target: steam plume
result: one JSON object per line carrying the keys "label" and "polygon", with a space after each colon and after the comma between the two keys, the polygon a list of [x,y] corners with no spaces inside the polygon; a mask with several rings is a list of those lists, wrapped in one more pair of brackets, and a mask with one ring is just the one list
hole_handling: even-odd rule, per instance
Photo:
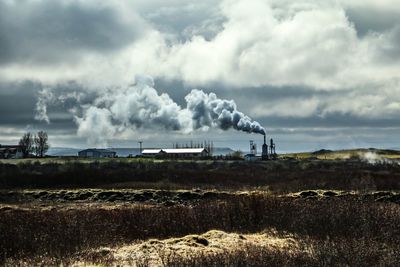
{"label": "steam plume", "polygon": [[75,109],[77,104],[81,103],[81,97],[85,95],[81,92],[60,92],[58,88],[45,87],[38,92],[37,99],[35,107],[35,111],[34,119],[40,121],[44,121],[48,124],[50,124],[50,119],[48,115],[48,107],[55,105],[66,104],[67,102],[71,102],[69,106],[72,106],[71,110]]}
{"label": "steam plume", "polygon": [[54,96],[52,92],[51,92],[49,88],[43,88],[42,90],[38,92],[38,99],[36,103],[35,109],[36,113],[34,117],[34,119],[40,121],[45,121],[48,125],[50,122],[50,120],[47,113],[47,105],[53,101],[54,100]]}
{"label": "steam plume", "polygon": [[219,99],[214,92],[207,94],[200,90],[194,89],[185,98],[187,105],[187,109],[192,115],[193,125],[193,129],[213,127],[218,127],[224,130],[231,128],[250,133],[257,133],[265,135],[265,129],[257,122],[253,120],[239,111],[237,109],[236,103],[232,100]]}
{"label": "steam plume", "polygon": [[[188,133],[199,129],[205,131],[211,128],[218,128],[224,130],[233,129],[251,133],[265,134],[265,129],[257,122],[237,110],[236,103],[232,100],[220,99],[213,93],[208,94],[195,88],[185,97],[187,107],[182,107],[172,100],[168,94],[159,94],[154,87],[154,80],[148,76],[137,76],[134,85],[107,92],[101,96],[97,97],[89,104],[81,104],[79,108],[82,112],[80,116],[75,114],[75,121],[78,126],[78,136],[85,137],[90,145],[106,145],[108,141],[116,135],[132,129],[164,129],[170,131],[176,131],[184,133]],[[61,101],[62,97],[56,98]]]}

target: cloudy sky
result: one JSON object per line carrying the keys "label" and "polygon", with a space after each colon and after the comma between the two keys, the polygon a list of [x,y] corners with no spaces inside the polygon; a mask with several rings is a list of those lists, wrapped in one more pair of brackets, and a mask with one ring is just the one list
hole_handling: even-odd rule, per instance
{"label": "cloudy sky", "polygon": [[133,0],[129,1],[71,0],[2,0],[0,6],[0,144],[14,144],[25,131],[47,130],[52,146],[87,147],[121,146],[136,147],[138,140],[143,140],[146,146],[172,146],[173,141],[214,140],[215,145],[245,150],[251,138],[261,143],[263,130],[276,140],[278,151],[314,150],[322,148],[373,147],[400,148],[400,7],[397,0],[300,0],[296,1],[280,0],[195,0]]}

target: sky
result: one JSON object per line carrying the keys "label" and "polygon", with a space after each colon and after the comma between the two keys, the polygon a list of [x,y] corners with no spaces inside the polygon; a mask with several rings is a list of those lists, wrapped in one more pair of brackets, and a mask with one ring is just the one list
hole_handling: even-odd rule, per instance
{"label": "sky", "polygon": [[72,0],[2,0],[0,4],[0,144],[15,144],[24,132],[48,131],[50,144],[54,147],[137,147],[139,139],[147,147],[171,147],[174,142],[213,140],[215,145],[248,151],[248,140],[255,140],[261,146],[264,132],[276,142],[277,152],[366,147],[400,148],[398,137],[400,133],[400,7],[396,0],[300,0],[296,1],[280,0],[202,0],[132,0],[128,1]]}

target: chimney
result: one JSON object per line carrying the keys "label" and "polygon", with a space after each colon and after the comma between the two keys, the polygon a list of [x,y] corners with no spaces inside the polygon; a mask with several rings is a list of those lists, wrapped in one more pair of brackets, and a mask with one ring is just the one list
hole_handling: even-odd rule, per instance
{"label": "chimney", "polygon": [[142,153],[142,145],[143,141],[139,141],[138,143],[140,144],[140,148],[139,155],[143,154]]}
{"label": "chimney", "polygon": [[268,145],[266,143],[266,136],[264,133],[264,142],[262,146],[262,160],[267,160],[269,159],[268,150]]}

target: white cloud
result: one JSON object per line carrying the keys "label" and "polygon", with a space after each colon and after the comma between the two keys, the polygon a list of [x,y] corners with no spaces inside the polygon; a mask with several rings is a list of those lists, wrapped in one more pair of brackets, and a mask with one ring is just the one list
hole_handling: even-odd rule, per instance
{"label": "white cloud", "polygon": [[371,33],[362,38],[358,37],[356,30],[346,14],[344,6],[310,1],[304,5],[285,3],[288,8],[287,14],[282,14],[283,4],[278,7],[268,1],[224,1],[220,7],[222,15],[226,17],[226,22],[222,26],[222,30],[210,40],[200,35],[195,35],[186,41],[166,39],[161,32],[154,31],[138,42],[127,53],[132,55],[132,68],[159,77],[180,80],[193,85],[206,85],[216,82],[236,87],[251,86],[305,86],[318,90],[337,90],[360,87],[373,83],[385,86],[388,80],[399,78],[399,64],[380,64],[378,58],[387,50],[397,53],[398,44],[393,36],[393,31],[385,33]]}
{"label": "white cloud", "polygon": [[303,118],[308,117],[314,115],[318,113],[318,109],[321,103],[316,97],[313,97],[308,99],[300,98],[288,98],[281,101],[268,102],[263,104],[254,106],[251,110],[251,114],[253,114],[257,117],[273,116],[292,117],[299,117]]}
{"label": "white cloud", "polygon": [[[126,84],[134,74],[146,73],[153,76],[181,80],[194,85],[205,85],[215,82],[223,83],[234,87],[251,86],[263,86],[300,85],[323,90],[348,88],[363,85],[371,79],[384,85],[387,79],[398,78],[399,63],[382,65],[377,62],[382,53],[399,53],[397,38],[393,38],[396,31],[378,34],[369,34],[363,38],[359,38],[353,25],[346,15],[345,8],[351,4],[330,2],[304,1],[300,2],[255,0],[251,1],[237,1],[225,0],[218,7],[207,2],[209,8],[191,3],[178,8],[176,3],[171,7],[165,6],[152,10],[153,5],[162,5],[159,1],[151,2],[146,5],[137,3],[137,8],[132,4],[121,4],[115,1],[94,8],[96,1],[87,2],[73,1],[75,5],[83,9],[89,6],[98,11],[94,17],[106,11],[112,17],[116,16],[120,17],[115,27],[123,34],[125,25],[131,25],[133,31],[141,32],[129,44],[109,53],[100,52],[90,38],[86,40],[91,46],[72,63],[62,57],[56,66],[43,64],[37,65],[14,63],[0,68],[0,78],[5,79],[36,79],[51,82],[62,80],[77,80],[97,86],[101,84],[109,85],[119,85]],[[157,16],[158,20],[167,19],[167,14],[177,15],[179,11],[191,10],[195,13],[196,9],[209,10],[219,10],[211,16],[218,14],[226,20],[213,38],[209,39],[202,35],[202,30],[196,31],[196,24],[187,25],[186,34],[192,34],[186,41],[161,31],[154,22],[146,21],[146,17]],[[116,38],[111,42],[118,44],[120,35],[114,35],[100,41]],[[52,44],[52,36],[47,40]],[[209,18],[204,16],[203,22]]]}
{"label": "white cloud", "polygon": [[[135,74],[145,73],[154,77],[182,81],[187,85],[207,87],[216,83],[232,88],[231,95],[235,95],[234,89],[269,86],[280,87],[286,86],[308,88],[309,92],[324,91],[342,91],[334,96],[315,95],[297,102],[299,111],[295,112],[290,108],[297,100],[290,97],[281,99],[279,103],[272,103],[267,111],[257,106],[251,111],[257,116],[297,116],[301,117],[322,116],[333,113],[351,114],[364,117],[395,116],[400,114],[399,104],[400,96],[400,70],[399,26],[393,25],[381,32],[370,31],[361,37],[346,11],[363,6],[372,9],[376,7],[387,12],[399,9],[393,0],[380,2],[374,1],[328,1],[304,0],[300,1],[260,0],[225,0],[216,5],[214,1],[174,1],[167,4],[163,1],[134,1],[130,2],[110,1],[63,1],[58,5],[54,4],[56,13],[65,8],[77,8],[79,14],[90,14],[100,21],[112,22],[113,27],[104,27],[104,39],[97,36],[103,32],[92,25],[96,34],[86,37],[79,33],[79,28],[62,28],[69,37],[81,39],[75,42],[75,49],[68,49],[63,45],[57,46],[59,40],[52,35],[32,38],[31,46],[46,41],[49,54],[56,55],[46,62],[42,57],[46,50],[37,51],[37,46],[33,46],[33,54],[38,53],[31,61],[14,60],[0,66],[0,80],[36,79],[47,85],[73,80],[95,90],[105,90],[112,87],[115,93],[124,96],[126,86]],[[25,10],[26,18],[36,22],[34,14],[29,9],[13,8],[19,12],[6,17],[11,20]],[[23,2],[37,11],[49,2],[42,0]],[[114,106],[111,111],[123,122],[127,113],[119,111],[120,106]],[[55,33],[51,23],[44,16],[43,20],[50,28],[49,33]],[[126,39],[127,28],[137,33]],[[117,102],[130,106],[129,98]],[[75,13],[70,12],[71,17],[64,17],[65,21],[72,19]],[[29,31],[29,24],[19,24],[28,28],[21,32]],[[59,56],[56,52],[58,47],[62,48]],[[13,40],[12,32],[7,32],[9,37]],[[177,108],[170,104],[171,112]],[[17,8],[19,3],[11,1]],[[92,40],[100,40],[98,44]]]}

